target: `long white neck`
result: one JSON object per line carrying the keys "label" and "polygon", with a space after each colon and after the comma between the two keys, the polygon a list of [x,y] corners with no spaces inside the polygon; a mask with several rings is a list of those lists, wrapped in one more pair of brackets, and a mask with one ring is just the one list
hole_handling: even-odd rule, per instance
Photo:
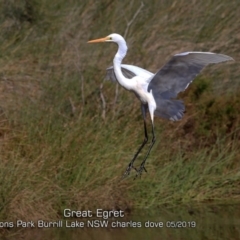
{"label": "long white neck", "polygon": [[121,63],[123,59],[126,55],[127,51],[127,46],[125,40],[118,42],[118,50],[113,60],[114,71],[117,79],[120,85],[124,87],[125,89],[130,90],[131,90],[132,86],[132,83],[128,78],[124,77],[124,76],[121,69]]}

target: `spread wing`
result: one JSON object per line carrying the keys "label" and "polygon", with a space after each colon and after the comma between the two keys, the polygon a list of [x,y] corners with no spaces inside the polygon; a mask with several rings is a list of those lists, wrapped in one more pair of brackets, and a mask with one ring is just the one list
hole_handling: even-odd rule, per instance
{"label": "spread wing", "polygon": [[[130,79],[134,77],[135,76],[140,76],[148,78],[151,78],[154,74],[142,68],[132,65],[130,65],[122,64],[121,67],[122,72],[125,77]],[[115,75],[113,66],[112,66],[108,68],[107,67],[107,71],[105,79],[107,80],[111,80],[115,82],[117,80]]]}
{"label": "spread wing", "polygon": [[184,91],[188,86],[201,71],[203,68],[209,64],[216,63],[233,60],[234,59],[226,55],[212,53],[210,52],[185,52],[183,53],[177,54],[171,58],[169,62],[164,65],[153,77],[148,86],[148,91],[152,90],[154,97],[161,97],[165,99],[175,98],[179,92]]}

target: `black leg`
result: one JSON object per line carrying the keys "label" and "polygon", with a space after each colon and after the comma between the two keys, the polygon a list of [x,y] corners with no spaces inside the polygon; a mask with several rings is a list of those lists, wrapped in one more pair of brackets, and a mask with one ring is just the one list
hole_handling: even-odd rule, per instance
{"label": "black leg", "polygon": [[147,172],[145,168],[145,164],[148,157],[154,144],[156,140],[154,132],[154,126],[152,123],[152,142],[146,155],[143,161],[140,166],[141,167],[137,170],[137,174],[135,178],[135,180],[138,175],[141,176],[143,170],[145,170]]}
{"label": "black leg", "polygon": [[[137,157],[145,145],[148,141],[148,137],[146,123],[145,118],[144,121],[144,129],[145,137],[142,144],[138,150],[129,164],[122,178],[123,178],[129,175],[132,168],[134,168],[137,172],[137,170],[133,165],[134,162]],[[145,167],[144,170],[146,171]]]}

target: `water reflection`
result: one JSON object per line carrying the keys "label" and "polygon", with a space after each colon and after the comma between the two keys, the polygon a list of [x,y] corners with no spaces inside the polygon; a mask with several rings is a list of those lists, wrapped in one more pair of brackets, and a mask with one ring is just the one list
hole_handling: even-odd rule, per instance
{"label": "water reflection", "polygon": [[[21,234],[24,239],[33,239],[37,240],[44,239],[79,239],[106,240],[114,239],[118,240],[123,239],[157,239],[196,239],[194,240],[203,239],[240,239],[240,205],[204,205],[192,207],[181,206],[173,208],[162,207],[157,209],[143,210],[136,211],[134,215],[121,219],[113,219],[108,223],[109,227],[97,228],[91,228],[87,227],[81,228],[50,228],[38,229],[36,228],[27,230],[16,233],[10,231],[11,239],[16,239],[16,234]],[[110,226],[113,223],[118,224],[117,220],[122,227],[115,228]],[[127,227],[123,227],[124,224],[129,226]],[[141,227],[138,226],[140,222]]]}

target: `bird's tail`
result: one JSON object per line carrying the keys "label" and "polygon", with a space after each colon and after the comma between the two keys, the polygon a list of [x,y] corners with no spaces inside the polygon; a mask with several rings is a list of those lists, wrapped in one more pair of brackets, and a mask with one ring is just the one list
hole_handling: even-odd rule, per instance
{"label": "bird's tail", "polygon": [[176,121],[180,120],[183,116],[185,109],[185,107],[182,100],[178,100],[159,99],[158,99],[157,103],[156,101],[157,107],[154,113],[156,116],[171,120],[172,121]]}

